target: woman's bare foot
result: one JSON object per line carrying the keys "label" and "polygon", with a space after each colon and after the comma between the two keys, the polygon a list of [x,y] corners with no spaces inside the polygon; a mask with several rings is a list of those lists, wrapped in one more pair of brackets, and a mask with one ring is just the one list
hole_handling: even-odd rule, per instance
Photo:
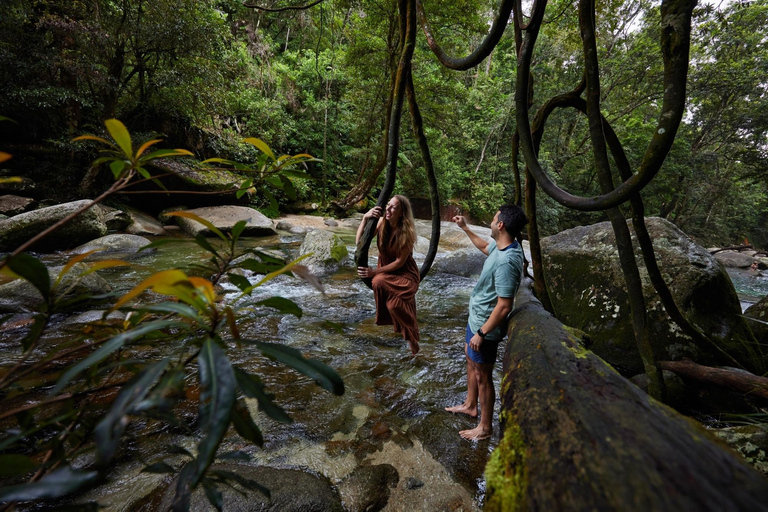
{"label": "woman's bare foot", "polygon": [[465,414],[473,418],[477,417],[477,407],[469,407],[464,404],[450,407],[445,407],[446,411],[457,414]]}
{"label": "woman's bare foot", "polygon": [[481,440],[490,438],[492,434],[492,430],[487,430],[478,425],[478,426],[473,429],[460,431],[459,433],[462,438],[469,440]]}
{"label": "woman's bare foot", "polygon": [[420,348],[419,343],[413,340],[407,340],[408,342],[409,347],[413,355],[415,355],[419,352]]}

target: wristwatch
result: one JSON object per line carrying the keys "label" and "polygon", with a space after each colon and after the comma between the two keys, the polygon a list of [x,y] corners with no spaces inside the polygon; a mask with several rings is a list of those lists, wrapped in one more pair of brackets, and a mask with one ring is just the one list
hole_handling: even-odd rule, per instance
{"label": "wristwatch", "polygon": [[482,338],[486,338],[484,337],[488,334],[482,330],[482,327],[478,329],[477,334],[478,335]]}

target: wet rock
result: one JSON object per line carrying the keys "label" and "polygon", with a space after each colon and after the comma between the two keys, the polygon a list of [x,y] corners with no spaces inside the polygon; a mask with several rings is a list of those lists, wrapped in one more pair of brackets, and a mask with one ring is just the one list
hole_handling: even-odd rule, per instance
{"label": "wet rock", "polygon": [[420,488],[424,486],[424,482],[416,478],[412,477],[408,477],[406,480],[405,485],[406,489],[416,489]]}
{"label": "wet rock", "polygon": [[[105,320],[108,322],[122,322],[125,318],[125,314],[119,311],[112,311],[108,313],[107,310],[90,310],[79,314],[67,320],[67,323],[74,324],[84,324],[98,322]],[[106,318],[103,316],[107,312]]]}
{"label": "wet rock", "polygon": [[[633,334],[628,298],[615,244],[613,230],[609,222],[570,229],[542,240],[543,260],[548,287],[559,319],[565,324],[586,331],[592,340],[591,350],[628,376],[644,372]],[[763,363],[753,350],[754,342],[741,314],[741,307],[730,279],[725,270],[706,250],[696,244],[674,225],[660,218],[647,218],[646,223],[664,279],[682,313],[724,349],[748,368],[759,373]],[[650,337],[656,357],[660,360],[688,357],[702,364],[723,364],[727,362],[717,350],[697,346],[669,318],[646,273],[642,258],[635,242],[636,256],[642,279],[650,330]]]}
{"label": "wet rock", "polygon": [[[37,234],[74,212],[91,203],[88,199],[43,208],[14,216],[0,222],[0,251],[11,251]],[[33,250],[42,251],[50,251],[70,248],[106,234],[107,228],[101,210],[93,208],[89,208],[58,229],[51,233],[34,245]]]}
{"label": "wet rock", "polygon": [[147,238],[138,235],[124,234],[112,234],[91,241],[76,248],[71,251],[74,254],[81,254],[93,250],[98,250],[100,251],[91,255],[86,260],[97,260],[107,258],[116,258],[118,254],[122,259],[133,255],[144,256],[152,253],[156,249],[150,249],[140,252],[141,248],[151,243]]}
{"label": "wet rock", "polygon": [[748,425],[718,429],[713,429],[714,433],[742,455],[748,463],[764,475],[768,477],[768,431],[764,425]]}
{"label": "wet rock", "polygon": [[376,465],[361,465],[337,486],[345,509],[351,512],[375,512],[383,509],[387,504],[390,494],[390,488],[396,487],[399,481],[399,475],[396,469],[390,464],[380,464]]}
{"label": "wet rock", "polygon": [[714,254],[714,258],[728,268],[749,268],[755,260],[753,256],[734,251],[727,250],[725,251],[721,251]]}
{"label": "wet rock", "polygon": [[458,249],[438,255],[433,265],[434,271],[439,272],[467,277],[474,276],[479,276],[486,258],[486,255],[473,246]]}
{"label": "wet rock", "polygon": [[130,215],[132,222],[125,230],[130,234],[139,235],[168,235],[169,233],[157,219],[137,210],[130,208],[126,208],[125,211]]}
{"label": "wet rock", "polygon": [[301,262],[307,265],[312,273],[323,275],[331,274],[337,271],[340,265],[348,256],[348,251],[344,243],[341,238],[331,232],[320,230],[313,230],[308,232],[299,250],[300,255],[311,253],[313,254]]}
{"label": "wet rock", "polygon": [[[269,490],[272,498],[268,498],[259,492],[243,488],[240,484],[232,483],[234,488],[219,484],[218,489],[223,495],[223,510],[230,512],[280,512],[291,511],[314,512],[339,512],[343,510],[340,498],[327,478],[292,469],[278,469],[267,467],[257,467],[238,464],[213,464],[208,473],[215,471],[220,474],[233,473],[242,478],[252,480]],[[210,511],[211,507],[202,489],[198,488],[192,495],[190,510],[194,512]],[[168,510],[173,500],[177,480],[174,479],[164,493],[162,504],[158,510]]]}
{"label": "wet rock", "polygon": [[35,199],[9,194],[0,196],[0,213],[9,216],[17,215],[33,209],[37,203]]}
{"label": "wet rock", "polygon": [[[0,286],[0,312],[10,312],[14,313],[35,311],[43,296],[27,280],[17,279],[6,284]],[[88,270],[88,266],[82,263],[76,263],[64,276],[56,289],[69,291],[61,298],[67,298],[79,295],[97,295],[111,291],[109,284],[95,272],[82,277],[81,274]],[[48,269],[52,284],[64,266],[56,266]]]}
{"label": "wet rock", "polygon": [[[210,222],[217,228],[223,232],[229,232],[238,221],[245,221],[246,225],[241,236],[270,236],[276,234],[272,220],[262,214],[253,208],[233,205],[206,207],[187,210],[188,213],[192,213]],[[200,234],[207,236],[215,236],[208,228],[196,221],[179,217],[177,221],[182,230],[193,236]]]}
{"label": "wet rock", "polygon": [[99,204],[96,207],[102,210],[108,230],[113,231],[122,231],[128,228],[132,222],[131,216],[125,211],[115,208]]}
{"label": "wet rock", "polygon": [[177,206],[163,209],[158,215],[158,221],[165,226],[172,225],[176,225],[177,221],[177,217],[168,215],[170,213],[187,210],[187,206]]}

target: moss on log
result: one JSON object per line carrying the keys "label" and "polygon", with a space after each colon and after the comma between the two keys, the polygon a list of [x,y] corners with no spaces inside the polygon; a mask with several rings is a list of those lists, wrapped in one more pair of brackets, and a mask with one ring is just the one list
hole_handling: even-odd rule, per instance
{"label": "moss on log", "polygon": [[548,313],[522,287],[517,300],[524,303],[515,313],[510,323],[509,341],[504,357],[501,397],[502,438],[486,469],[487,485],[486,510],[524,510],[721,511],[755,511],[768,509],[768,480],[696,422],[655,401],[615,371],[601,359],[584,348],[579,338]]}

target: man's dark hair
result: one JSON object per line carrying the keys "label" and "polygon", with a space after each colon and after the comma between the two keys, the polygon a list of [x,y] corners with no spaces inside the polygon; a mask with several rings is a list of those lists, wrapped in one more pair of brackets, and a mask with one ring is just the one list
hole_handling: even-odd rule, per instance
{"label": "man's dark hair", "polygon": [[505,204],[500,207],[498,220],[503,222],[505,229],[511,236],[516,237],[521,231],[523,227],[527,224],[528,220],[525,214],[521,208],[515,205]]}

